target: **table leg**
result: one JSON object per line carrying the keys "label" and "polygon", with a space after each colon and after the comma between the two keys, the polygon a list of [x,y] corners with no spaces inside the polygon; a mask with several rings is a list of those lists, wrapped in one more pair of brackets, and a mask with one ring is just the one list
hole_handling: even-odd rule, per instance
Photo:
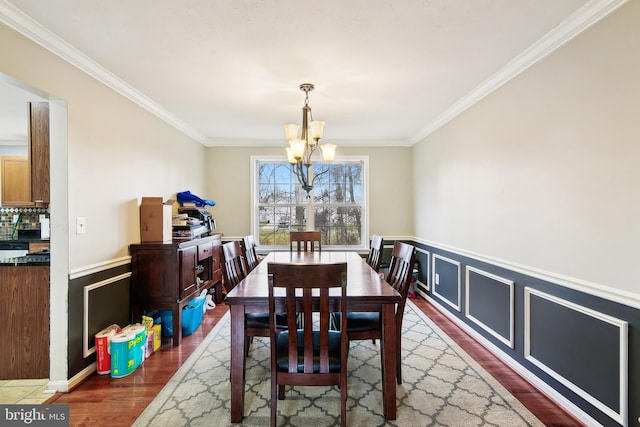
{"label": "table leg", "polygon": [[243,305],[230,305],[231,319],[231,372],[230,376],[231,386],[231,423],[241,423],[243,416],[244,401],[245,379],[245,314]]}
{"label": "table leg", "polygon": [[381,345],[382,357],[383,402],[384,415],[387,420],[396,420],[396,356],[396,331],[395,304],[382,304],[382,341]]}

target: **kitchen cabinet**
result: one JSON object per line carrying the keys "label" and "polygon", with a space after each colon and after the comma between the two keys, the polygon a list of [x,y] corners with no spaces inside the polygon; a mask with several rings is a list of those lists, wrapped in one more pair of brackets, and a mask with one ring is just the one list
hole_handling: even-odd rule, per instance
{"label": "kitchen cabinet", "polygon": [[43,205],[47,206],[50,201],[50,159],[49,102],[33,102],[29,104],[29,149],[31,188],[31,197],[29,200],[33,201],[36,206]]}
{"label": "kitchen cabinet", "polygon": [[2,189],[2,206],[25,206],[31,204],[31,183],[29,161],[27,156],[2,156],[0,165],[1,169]]}
{"label": "kitchen cabinet", "polygon": [[30,253],[46,251],[50,250],[50,242],[38,241],[36,242],[29,242],[29,251]]}
{"label": "kitchen cabinet", "polygon": [[0,352],[0,380],[15,379],[36,379],[49,378],[49,345],[50,341],[49,304],[50,298],[49,275],[49,266],[16,265],[0,265],[0,331],[0,341],[2,345]]}
{"label": "kitchen cabinet", "polygon": [[175,241],[164,243],[142,243],[130,245],[132,275],[131,280],[131,304],[132,322],[140,322],[143,312],[156,309],[172,311],[173,345],[179,345],[182,337],[182,309],[187,303],[200,294],[202,290],[214,287],[218,301],[222,276],[220,259],[222,234],[214,235],[186,241]]}
{"label": "kitchen cabinet", "polygon": [[2,206],[48,206],[50,199],[50,173],[49,106],[48,102],[29,103],[28,144],[28,156],[3,156],[1,165],[2,181]]}

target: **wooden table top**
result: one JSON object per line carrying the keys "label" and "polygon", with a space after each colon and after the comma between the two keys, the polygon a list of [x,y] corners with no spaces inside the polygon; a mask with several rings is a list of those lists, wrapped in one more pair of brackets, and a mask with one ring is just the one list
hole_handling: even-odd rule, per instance
{"label": "wooden table top", "polygon": [[[347,296],[350,301],[360,300],[370,302],[388,303],[400,301],[400,295],[366,263],[358,253],[346,251],[326,251],[322,252],[308,252],[304,253],[290,252],[270,252],[250,274],[227,294],[226,303],[230,305],[237,304],[245,304],[252,301],[257,302],[264,302],[268,297],[268,263],[273,262],[279,263],[314,264],[347,263]],[[338,288],[336,292],[340,292]]]}

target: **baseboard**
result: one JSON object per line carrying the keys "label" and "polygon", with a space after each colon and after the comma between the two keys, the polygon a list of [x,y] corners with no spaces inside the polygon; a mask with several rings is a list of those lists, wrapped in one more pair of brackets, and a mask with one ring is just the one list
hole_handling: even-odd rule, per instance
{"label": "baseboard", "polygon": [[70,379],[66,381],[49,381],[47,385],[47,389],[44,393],[52,393],[61,392],[65,393],[73,391],[77,387],[81,384],[87,379],[95,372],[97,368],[97,364],[94,362],[81,371]]}

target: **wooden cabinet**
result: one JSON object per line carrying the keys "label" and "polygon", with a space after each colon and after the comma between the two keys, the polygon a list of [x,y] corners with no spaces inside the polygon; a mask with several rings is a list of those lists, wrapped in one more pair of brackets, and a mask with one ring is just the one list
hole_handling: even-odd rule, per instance
{"label": "wooden cabinet", "polygon": [[27,156],[2,156],[0,166],[1,168],[2,178],[2,206],[23,206],[31,204],[31,194],[29,161]]}
{"label": "wooden cabinet", "polygon": [[19,266],[1,265],[0,270],[0,325],[2,325],[0,357],[0,379],[30,379],[49,378],[50,308],[49,266]]}
{"label": "wooden cabinet", "polygon": [[46,206],[50,201],[50,159],[49,102],[31,102],[29,106],[29,153],[31,176],[31,197],[29,200],[34,202],[38,206],[44,204]]}
{"label": "wooden cabinet", "polygon": [[38,241],[36,242],[29,242],[29,249],[28,249],[30,253],[37,252],[45,251],[50,249],[50,242]]}
{"label": "wooden cabinet", "polygon": [[131,300],[132,322],[139,322],[144,311],[156,309],[161,310],[172,310],[173,322],[173,345],[179,345],[181,341],[182,308],[203,290],[215,286],[216,296],[219,296],[221,281],[220,256],[221,242],[221,233],[216,235],[182,242],[160,243],[143,243],[131,245],[130,252],[132,257]]}
{"label": "wooden cabinet", "polygon": [[2,206],[48,206],[50,199],[50,153],[49,102],[38,102],[29,104],[29,121],[28,125],[29,133],[28,156],[3,156],[1,164],[2,180]]}

